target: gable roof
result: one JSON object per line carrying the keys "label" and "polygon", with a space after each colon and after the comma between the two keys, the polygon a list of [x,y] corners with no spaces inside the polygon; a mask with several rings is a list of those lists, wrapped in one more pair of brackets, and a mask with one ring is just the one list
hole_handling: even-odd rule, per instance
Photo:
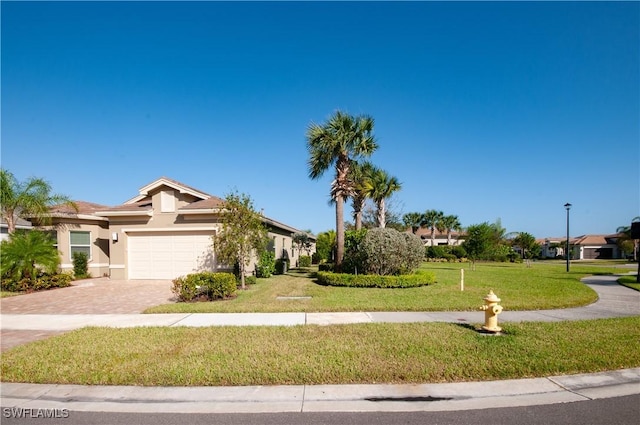
{"label": "gable roof", "polygon": [[125,202],[125,204],[132,204],[140,201],[149,195],[149,192],[161,186],[167,186],[179,191],[181,193],[186,193],[201,199],[206,199],[211,197],[211,195],[172,179],[163,176],[151,183],[139,189],[139,195]]}

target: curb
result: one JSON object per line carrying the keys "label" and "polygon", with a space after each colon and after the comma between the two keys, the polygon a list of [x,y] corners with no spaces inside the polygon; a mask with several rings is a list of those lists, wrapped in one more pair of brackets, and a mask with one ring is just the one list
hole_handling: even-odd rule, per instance
{"label": "curb", "polygon": [[640,394],[640,367],[608,372],[501,381],[432,384],[372,385],[312,385],[221,387],[166,387],[98,386],[3,383],[0,387],[0,404],[3,408],[28,409],[65,409],[71,411],[98,412],[181,413],[271,413],[294,412],[375,412],[450,411],[555,404]]}

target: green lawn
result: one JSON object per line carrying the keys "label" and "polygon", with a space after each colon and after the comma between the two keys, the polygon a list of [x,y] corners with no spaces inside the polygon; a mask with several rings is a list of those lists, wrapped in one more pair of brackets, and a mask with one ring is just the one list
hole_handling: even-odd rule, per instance
{"label": "green lawn", "polygon": [[[437,282],[433,285],[417,288],[391,289],[328,287],[317,285],[308,273],[292,270],[286,275],[274,276],[268,279],[259,279],[257,284],[244,291],[238,291],[237,299],[202,303],[180,303],[158,306],[148,309],[145,313],[208,312],[320,312],[343,311],[469,311],[477,309],[482,303],[482,298],[492,289],[502,300],[502,305],[508,310],[526,310],[564,308],[586,305],[597,300],[596,293],[580,282],[581,278],[593,274],[611,274],[628,271],[616,267],[620,262],[606,262],[573,264],[568,274],[563,262],[535,262],[530,269],[523,264],[499,263],[479,263],[474,271],[469,271],[469,263],[424,263],[421,268],[435,272]],[[460,271],[465,268],[465,290],[460,292]],[[312,297],[309,299],[294,299],[282,300],[277,297]]]}
{"label": "green lawn", "polygon": [[504,323],[504,336],[485,336],[466,325],[434,323],[275,327],[143,328],[114,329],[88,328],[11,349],[2,354],[1,374],[3,382],[19,382],[102,385],[195,386],[379,383],[432,383],[524,378],[564,374],[587,373],[640,366],[640,317],[553,323]]}
{"label": "green lawn", "polygon": [[25,292],[16,292],[4,291],[0,291],[0,298],[11,297],[19,295],[21,295]]}
{"label": "green lawn", "polygon": [[640,283],[637,282],[637,280],[636,276],[623,276],[618,279],[618,282],[624,286],[640,291]]}

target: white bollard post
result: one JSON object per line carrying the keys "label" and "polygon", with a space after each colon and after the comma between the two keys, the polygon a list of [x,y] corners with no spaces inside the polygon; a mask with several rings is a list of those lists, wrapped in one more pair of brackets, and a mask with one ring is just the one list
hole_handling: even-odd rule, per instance
{"label": "white bollard post", "polygon": [[460,290],[463,291],[464,291],[464,269],[459,270],[461,271]]}

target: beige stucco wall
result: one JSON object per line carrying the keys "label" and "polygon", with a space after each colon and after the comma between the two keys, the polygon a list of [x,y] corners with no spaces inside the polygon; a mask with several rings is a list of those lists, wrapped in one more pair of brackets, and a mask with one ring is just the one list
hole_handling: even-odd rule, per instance
{"label": "beige stucco wall", "polygon": [[90,232],[91,248],[90,246],[91,256],[88,265],[88,271],[92,277],[100,277],[109,275],[110,250],[108,222],[103,220],[91,220],[70,218],[64,218],[64,224],[60,224],[60,220],[54,219],[54,224],[57,231],[57,240],[58,250],[61,256],[61,263],[60,268],[64,271],[73,271],[73,262],[70,250],[70,231],[86,231]]}

